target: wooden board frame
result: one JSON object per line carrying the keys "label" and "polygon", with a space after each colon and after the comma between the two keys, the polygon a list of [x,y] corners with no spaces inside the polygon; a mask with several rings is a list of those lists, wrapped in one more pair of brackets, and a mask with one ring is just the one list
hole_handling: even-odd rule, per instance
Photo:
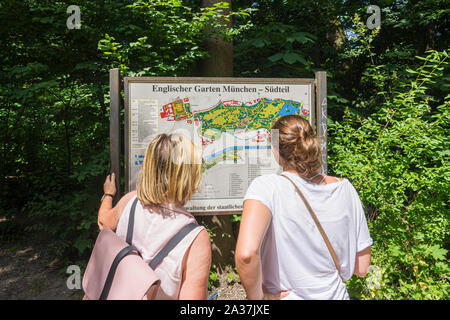
{"label": "wooden board frame", "polygon": [[[130,192],[128,184],[129,180],[129,154],[130,150],[129,139],[130,139],[129,132],[130,127],[129,110],[130,99],[129,85],[132,83],[182,83],[215,84],[219,83],[234,84],[292,84],[311,85],[310,106],[310,122],[319,138],[322,144],[323,160],[323,169],[326,173],[327,162],[326,157],[326,71],[321,71],[315,73],[315,78],[249,78],[215,77],[127,77],[123,78],[124,96],[124,167],[124,193]],[[120,123],[120,91],[116,91],[116,83],[120,83],[120,77],[117,69],[110,70],[111,101],[110,112],[110,150],[111,172],[116,172],[116,182],[120,181],[120,126],[117,125]],[[193,212],[194,215],[221,215],[238,214],[242,211],[223,211],[215,212]],[[118,184],[117,194],[120,193]]]}
{"label": "wooden board frame", "polygon": [[120,181],[121,173],[120,158],[121,154],[120,149],[120,112],[121,90],[121,82],[119,69],[111,69],[109,74],[110,82],[110,152],[110,173],[115,173],[116,194],[112,201],[114,206],[119,200],[121,196],[121,186]]}
{"label": "wooden board frame", "polygon": [[315,73],[316,109],[316,133],[318,137],[322,147],[322,167],[323,173],[327,174],[327,76],[325,71],[321,71]]}

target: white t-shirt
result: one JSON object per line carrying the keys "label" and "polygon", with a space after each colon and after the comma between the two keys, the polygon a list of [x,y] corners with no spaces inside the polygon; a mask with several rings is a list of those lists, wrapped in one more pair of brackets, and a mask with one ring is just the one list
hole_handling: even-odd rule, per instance
{"label": "white t-shirt", "polygon": [[[323,239],[302,200],[296,192],[294,187],[287,179],[276,174],[266,174],[254,179],[248,189],[244,199],[253,199],[261,201],[271,212],[271,221],[263,241],[261,249],[261,258],[263,285],[272,293],[276,293],[282,290],[288,290],[292,292],[284,299],[349,299],[345,284],[341,279]],[[356,253],[372,245],[372,241],[360,199],[355,189],[349,181],[345,179],[341,181],[324,185],[320,185],[309,182],[290,172],[282,172],[293,180],[304,195],[317,216],[337,255],[340,263],[342,277],[346,281],[351,277],[354,271]]]}

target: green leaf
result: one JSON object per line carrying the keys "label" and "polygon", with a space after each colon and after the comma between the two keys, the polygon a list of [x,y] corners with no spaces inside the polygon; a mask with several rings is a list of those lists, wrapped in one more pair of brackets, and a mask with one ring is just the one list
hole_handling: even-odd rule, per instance
{"label": "green leaf", "polygon": [[447,250],[439,247],[439,245],[435,245],[431,247],[431,255],[432,255],[434,259],[439,260],[443,260],[446,258]]}
{"label": "green leaf", "polygon": [[273,62],[279,61],[279,60],[283,58],[284,54],[280,52],[281,53],[278,53],[269,57],[268,59]]}
{"label": "green leaf", "polygon": [[258,48],[264,47],[266,44],[266,40],[264,39],[257,39],[252,42],[253,46],[257,47]]}
{"label": "green leaf", "polygon": [[308,42],[312,43],[316,42],[311,38],[312,35],[308,33],[302,32],[297,32],[291,35],[292,36],[287,37],[287,41],[290,42],[296,41],[302,44],[304,44]]}
{"label": "green leaf", "polygon": [[292,52],[288,52],[283,55],[283,59],[286,63],[291,64],[295,63],[296,62],[300,62],[305,65],[307,65],[307,63],[305,59],[296,53]]}

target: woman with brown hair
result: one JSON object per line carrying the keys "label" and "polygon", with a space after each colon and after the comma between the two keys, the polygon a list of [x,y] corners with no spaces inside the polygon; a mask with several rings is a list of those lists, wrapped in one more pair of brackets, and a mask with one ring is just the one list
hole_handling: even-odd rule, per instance
{"label": "woman with brown hair", "polygon": [[[278,119],[272,127],[272,151],[283,170],[280,175],[272,174],[263,175],[254,179],[248,189],[244,201],[244,206],[235,255],[236,265],[242,283],[249,299],[349,299],[345,283],[353,274],[364,277],[370,264],[370,247],[372,243],[362,205],[355,189],[348,180],[329,176],[321,173],[321,147],[308,121],[297,115],[287,115]],[[302,194],[307,201],[310,208],[301,197]],[[319,224],[314,220],[313,215],[318,219]]]}
{"label": "woman with brown hair", "polygon": [[[112,199],[116,192],[114,174],[107,177],[104,186],[104,195],[98,214],[98,222],[100,229],[106,227],[115,231],[117,235],[125,240],[127,233],[128,218],[133,203],[137,196],[138,200],[135,208],[133,244],[140,252],[145,261],[152,261],[156,255],[175,234],[190,223],[196,223],[195,218],[184,209],[183,205],[190,198],[200,185],[202,160],[202,151],[188,137],[177,134],[160,134],[153,139],[147,147],[139,182],[136,191],[129,192],[120,199],[115,207],[112,206]],[[206,299],[211,259],[211,245],[209,236],[204,227],[197,227],[178,243],[154,270],[162,282],[155,299],[159,300],[192,299]]]}

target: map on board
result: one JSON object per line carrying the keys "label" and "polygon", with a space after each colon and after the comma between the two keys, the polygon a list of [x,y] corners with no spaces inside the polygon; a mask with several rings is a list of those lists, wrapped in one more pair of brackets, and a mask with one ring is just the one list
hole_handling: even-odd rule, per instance
{"label": "map on board", "polygon": [[280,168],[272,154],[269,140],[271,126],[281,115],[298,114],[310,120],[311,89],[310,85],[288,84],[242,84],[148,83],[130,83],[130,129],[129,180],[130,190],[135,188],[148,143],[156,134],[177,132],[189,136],[203,151],[203,176],[200,188],[185,206],[188,211],[196,212],[215,211],[233,211],[242,209],[242,200],[249,185],[254,178],[262,174],[278,172]]}

